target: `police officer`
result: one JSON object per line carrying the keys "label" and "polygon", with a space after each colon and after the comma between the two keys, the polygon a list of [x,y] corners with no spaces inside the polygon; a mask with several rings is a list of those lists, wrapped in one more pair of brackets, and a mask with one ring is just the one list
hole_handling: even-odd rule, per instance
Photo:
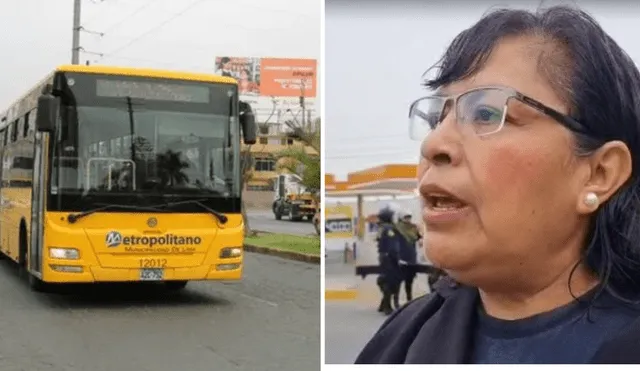
{"label": "police officer", "polygon": [[396,229],[400,235],[400,247],[399,254],[401,262],[406,263],[407,264],[401,264],[401,268],[407,301],[412,301],[412,287],[416,274],[415,270],[413,266],[417,264],[417,257],[416,244],[421,237],[421,236],[416,225],[411,222],[412,215],[409,213],[400,212],[402,213],[398,213],[398,221],[396,224]]}
{"label": "police officer", "polygon": [[391,301],[393,297],[394,305],[396,309],[400,306],[397,297],[402,281],[402,274],[399,264],[400,236],[394,224],[394,211],[387,207],[381,210],[378,215],[379,223],[379,228],[377,237],[379,264],[381,268],[381,272],[377,280],[378,285],[382,292],[383,296],[378,311],[382,312],[389,315],[393,310]]}

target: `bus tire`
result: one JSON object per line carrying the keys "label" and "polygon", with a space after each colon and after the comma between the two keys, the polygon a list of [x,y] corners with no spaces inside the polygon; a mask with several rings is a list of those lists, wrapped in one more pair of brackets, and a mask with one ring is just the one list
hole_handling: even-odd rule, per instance
{"label": "bus tire", "polygon": [[29,287],[32,291],[36,292],[40,292],[44,293],[49,291],[49,285],[41,280],[37,277],[29,272],[27,272],[28,276],[28,281]]}
{"label": "bus tire", "polygon": [[178,291],[183,289],[187,286],[188,282],[189,281],[167,281],[165,282],[164,283],[166,288],[171,291]]}
{"label": "bus tire", "polygon": [[20,224],[19,231],[19,248],[18,263],[20,268],[24,269],[28,271],[27,263],[28,243],[26,227],[26,223],[23,219]]}
{"label": "bus tire", "polygon": [[23,220],[20,225],[19,236],[19,257],[18,262],[20,271],[27,276],[28,283],[29,287],[32,291],[39,292],[45,292],[49,291],[49,285],[44,282],[30,272],[27,263],[28,242],[26,228],[26,224]]}

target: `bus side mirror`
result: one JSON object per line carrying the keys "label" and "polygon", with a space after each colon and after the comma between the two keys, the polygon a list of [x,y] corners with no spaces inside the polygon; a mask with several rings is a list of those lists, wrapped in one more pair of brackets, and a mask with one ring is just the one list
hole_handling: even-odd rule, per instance
{"label": "bus side mirror", "polygon": [[55,127],[55,121],[57,109],[57,98],[49,94],[42,94],[38,99],[38,103],[36,119],[36,129],[41,132],[53,132]]}
{"label": "bus side mirror", "polygon": [[251,107],[248,103],[240,102],[240,110],[239,121],[242,128],[243,139],[244,143],[249,145],[257,143],[257,127],[255,121],[255,117]]}

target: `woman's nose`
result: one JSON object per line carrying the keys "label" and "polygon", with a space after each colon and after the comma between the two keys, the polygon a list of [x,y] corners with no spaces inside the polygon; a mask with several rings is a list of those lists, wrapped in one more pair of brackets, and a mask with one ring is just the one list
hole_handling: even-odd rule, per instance
{"label": "woman's nose", "polygon": [[421,157],[430,164],[435,165],[456,165],[460,163],[462,158],[462,152],[460,147],[461,139],[461,133],[453,115],[450,111],[443,119],[441,123],[424,138],[421,145]]}

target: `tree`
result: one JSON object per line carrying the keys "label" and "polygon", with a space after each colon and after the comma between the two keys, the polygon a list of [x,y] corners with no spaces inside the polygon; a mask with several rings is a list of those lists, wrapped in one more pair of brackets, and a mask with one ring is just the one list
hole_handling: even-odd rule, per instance
{"label": "tree", "polygon": [[163,185],[164,186],[168,185],[172,187],[176,185],[181,185],[186,183],[189,181],[189,177],[185,174],[184,170],[190,166],[189,162],[182,160],[181,156],[182,156],[181,152],[175,152],[169,149],[164,153],[157,154],[157,162],[161,180]]}
{"label": "tree", "polygon": [[[310,191],[314,196],[315,200],[319,203],[320,199],[321,179],[320,146],[321,148],[321,119],[319,118],[308,124],[300,124],[295,121],[288,121],[284,123],[290,130],[289,136],[302,144],[292,146],[277,155],[279,167],[297,175],[302,179],[302,185]],[[308,148],[312,148],[316,153],[309,153]]]}
{"label": "tree", "polygon": [[305,145],[313,148],[316,153],[320,155],[321,143],[321,118],[319,118],[307,123],[300,123],[296,120],[291,120],[285,121],[285,124],[288,128],[290,137],[299,141]]}

